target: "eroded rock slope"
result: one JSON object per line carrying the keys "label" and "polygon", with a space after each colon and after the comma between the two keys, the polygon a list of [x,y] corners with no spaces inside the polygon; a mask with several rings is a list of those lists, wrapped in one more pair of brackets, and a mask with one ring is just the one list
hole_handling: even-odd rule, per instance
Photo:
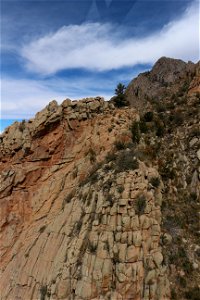
{"label": "eroded rock slope", "polygon": [[54,100],[32,120],[13,123],[0,137],[0,176],[1,183],[0,198],[1,218],[0,222],[1,276],[0,283],[1,289],[0,300],[57,299],[74,300],[109,299],[155,300],[182,299],[198,300],[199,291],[199,244],[200,148],[199,64],[185,63],[179,60],[161,58],[150,72],[141,75],[130,84],[126,92],[132,107],[115,108],[111,102],[106,102],[101,97],[72,101],[67,99],[59,106]]}
{"label": "eroded rock slope", "polygon": [[[159,244],[161,232],[160,226],[161,220],[160,206],[162,197],[161,193],[162,183],[155,189],[150,183],[150,178],[160,176],[155,169],[146,167],[144,163],[138,162],[129,148],[113,154],[116,141],[131,142],[131,135],[129,128],[133,120],[138,120],[139,116],[134,109],[115,110],[112,104],[97,98],[73,102],[66,99],[60,107],[54,100],[31,121],[13,124],[1,137],[1,151],[2,155],[1,170],[1,271],[1,299],[133,299],[169,299],[168,280],[166,276],[167,268],[163,264],[162,249]],[[124,167],[122,162],[126,161]]]}

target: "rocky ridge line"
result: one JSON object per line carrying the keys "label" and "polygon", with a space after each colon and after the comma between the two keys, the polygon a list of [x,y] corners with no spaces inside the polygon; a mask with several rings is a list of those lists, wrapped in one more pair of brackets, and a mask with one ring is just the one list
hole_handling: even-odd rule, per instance
{"label": "rocky ridge line", "polygon": [[32,139],[39,137],[46,134],[60,124],[62,120],[66,121],[69,128],[73,130],[74,125],[78,122],[93,118],[96,114],[100,114],[108,112],[114,108],[113,104],[105,101],[102,97],[97,97],[95,98],[87,98],[77,101],[72,101],[69,99],[64,100],[62,104],[60,105],[54,100],[47,105],[44,109],[36,114],[34,118],[27,121],[17,122],[7,128],[4,133],[0,135],[0,147],[1,157],[8,154],[13,156],[17,150],[22,149],[25,153],[29,153],[31,150],[31,145]]}

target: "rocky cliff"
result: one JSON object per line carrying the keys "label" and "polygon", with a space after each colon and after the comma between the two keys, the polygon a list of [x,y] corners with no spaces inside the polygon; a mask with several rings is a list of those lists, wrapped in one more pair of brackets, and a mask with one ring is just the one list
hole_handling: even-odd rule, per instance
{"label": "rocky cliff", "polygon": [[[187,63],[181,60],[173,59],[171,58],[161,57],[154,65],[151,71],[139,74],[139,76],[131,81],[129,85],[126,92],[128,100],[132,106],[137,107],[138,110],[142,112],[145,108],[150,110],[154,102],[158,103],[163,100],[165,101],[178,93],[182,93],[184,89],[186,90],[196,75],[199,81],[200,64],[195,64],[191,62]],[[195,81],[195,86],[199,92],[199,87]]]}
{"label": "rocky cliff", "polygon": [[139,142],[135,148],[138,154],[138,157],[146,163],[157,167],[157,169],[162,178],[164,186],[163,193],[163,201],[161,209],[162,213],[162,227],[163,231],[171,236],[173,241],[171,245],[163,245],[163,251],[165,263],[169,266],[170,273],[171,293],[172,299],[199,299],[200,290],[199,287],[200,278],[199,274],[200,258],[199,238],[200,190],[200,62],[194,64],[190,62],[186,63],[182,61],[163,57],[154,66],[151,71],[141,74],[130,83],[126,91],[127,97],[131,105],[137,108],[140,114],[140,121],[137,125],[136,130]]}
{"label": "rocky cliff", "polygon": [[[1,300],[21,299],[79,299],[130,299],[139,300],[198,299],[199,263],[199,219],[198,210],[200,169],[199,102],[199,66],[178,61],[169,71],[178,74],[176,79],[168,74],[167,61],[162,59],[153,67],[151,82],[168,81],[174,93],[161,98],[166,107],[160,111],[151,99],[151,94],[145,98],[143,113],[133,107],[115,108],[111,102],[105,102],[101,97],[72,101],[67,99],[60,105],[53,101],[32,120],[14,123],[0,136],[1,178],[0,204],[1,210],[1,282]],[[135,80],[127,90],[128,96],[137,108],[141,108],[140,95],[146,95],[141,85],[138,94],[132,97],[129,92],[135,84]],[[185,78],[190,78],[185,88]],[[146,100],[150,103],[147,111]],[[178,83],[181,75],[184,79]]]}

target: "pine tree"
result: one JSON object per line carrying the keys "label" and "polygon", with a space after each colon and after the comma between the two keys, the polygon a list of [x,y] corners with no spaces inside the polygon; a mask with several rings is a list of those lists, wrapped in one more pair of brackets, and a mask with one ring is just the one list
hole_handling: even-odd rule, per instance
{"label": "pine tree", "polygon": [[116,88],[115,90],[115,94],[118,95],[116,96],[124,94],[126,88],[125,85],[124,85],[121,83],[119,83]]}
{"label": "pine tree", "polygon": [[126,86],[121,83],[119,83],[116,88],[115,91],[116,97],[115,95],[114,102],[116,107],[122,107],[128,105],[128,103],[126,99],[125,92]]}

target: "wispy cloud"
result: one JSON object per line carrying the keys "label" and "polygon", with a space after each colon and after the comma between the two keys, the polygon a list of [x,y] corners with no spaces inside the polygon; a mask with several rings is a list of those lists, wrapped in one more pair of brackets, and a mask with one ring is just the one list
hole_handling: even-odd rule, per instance
{"label": "wispy cloud", "polygon": [[1,98],[2,98],[1,105],[1,117],[7,119],[32,117],[36,112],[38,108],[42,109],[41,108],[46,105],[47,101],[55,97],[59,99],[61,95],[59,93],[57,94],[49,88],[43,85],[39,82],[32,80],[21,79],[3,78],[1,83],[2,87]]}
{"label": "wispy cloud", "polygon": [[109,81],[102,83],[102,80],[98,83],[104,87],[105,91],[100,93],[96,85],[92,78],[85,79],[83,78],[71,79],[67,81],[62,79],[37,80],[29,79],[16,79],[7,77],[2,79],[1,84],[1,118],[6,119],[12,119],[16,118],[20,119],[33,117],[35,114],[37,112],[44,108],[51,100],[56,99],[60,104],[65,98],[78,99],[94,96],[100,95],[108,99],[112,96],[112,92],[106,92],[106,86],[108,91]]}
{"label": "wispy cloud", "polygon": [[146,37],[140,38],[123,38],[123,32],[115,29],[111,24],[102,24],[98,23],[66,26],[61,28],[56,32],[49,34],[37,39],[26,45],[21,49],[21,54],[25,59],[27,69],[45,75],[53,74],[64,69],[79,68],[102,71],[116,69],[123,67],[133,66],[137,64],[154,63],[160,56],[168,56],[185,60],[193,60],[195,61],[199,59],[199,15],[197,7],[198,4],[193,4],[184,14],[182,17],[168,24],[158,31]]}

